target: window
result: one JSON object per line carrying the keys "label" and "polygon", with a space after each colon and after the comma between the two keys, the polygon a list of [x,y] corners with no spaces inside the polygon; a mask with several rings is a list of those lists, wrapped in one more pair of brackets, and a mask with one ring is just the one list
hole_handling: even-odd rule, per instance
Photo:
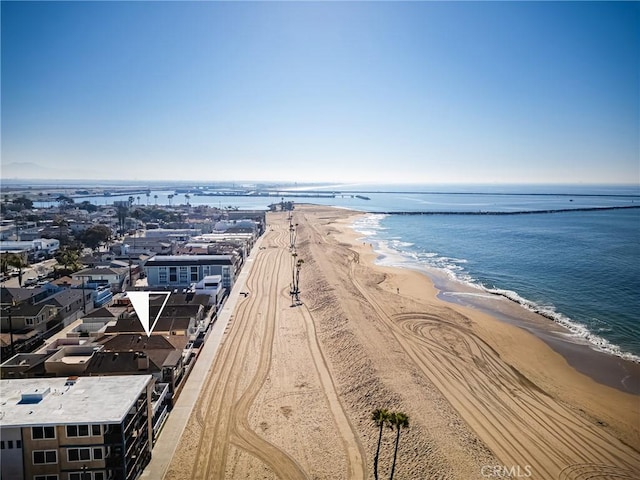
{"label": "window", "polygon": [[32,478],[35,480],[59,480],[59,478],[57,474],[49,474],[47,475],[36,475]]}
{"label": "window", "polygon": [[37,450],[32,452],[33,458],[33,464],[53,464],[57,463],[57,450]]}
{"label": "window", "polygon": [[90,436],[89,429],[89,425],[68,425],[66,428],[67,437],[86,437]]}
{"label": "window", "polygon": [[41,425],[37,427],[32,427],[32,439],[36,440],[37,439],[56,439],[55,431],[55,427],[51,426],[42,427]]}
{"label": "window", "polygon": [[72,472],[68,475],[69,480],[106,480],[105,471],[84,471],[82,472]]}
{"label": "window", "polygon": [[17,449],[21,449],[22,448],[22,444],[21,440],[16,440],[16,447]]}
{"label": "window", "polygon": [[87,461],[91,460],[91,448],[71,448],[67,450],[68,462],[83,461]]}
{"label": "window", "polygon": [[197,282],[198,280],[198,267],[196,267],[192,266],[191,268],[190,266],[190,271],[191,275],[190,280],[192,282]]}
{"label": "window", "polygon": [[97,448],[93,448],[93,459],[95,460],[99,460],[103,459],[103,449],[100,447],[95,447]]}
{"label": "window", "polygon": [[180,276],[180,283],[182,284],[186,284],[188,281],[188,267],[184,266],[180,266],[179,268]]}
{"label": "window", "polygon": [[13,440],[8,440],[7,443],[7,448],[9,449],[13,449]]}
{"label": "window", "polygon": [[162,284],[166,284],[167,282],[167,271],[166,267],[159,267],[159,283]]}
{"label": "window", "polygon": [[34,321],[33,318],[26,318],[25,322],[27,326],[28,325],[34,325]]}
{"label": "window", "polygon": [[102,434],[100,425],[92,425],[91,427],[93,436],[99,436]]}
{"label": "window", "polygon": [[169,267],[169,281],[170,283],[174,283],[177,282],[177,268],[175,267]]}
{"label": "window", "polygon": [[5,449],[5,443],[4,441],[0,441],[0,449]]}

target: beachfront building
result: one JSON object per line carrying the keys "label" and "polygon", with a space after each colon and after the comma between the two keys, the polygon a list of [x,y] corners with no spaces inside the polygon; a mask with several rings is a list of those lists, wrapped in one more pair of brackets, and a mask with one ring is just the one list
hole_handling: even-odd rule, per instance
{"label": "beachfront building", "polygon": [[152,440],[153,395],[154,381],[151,375],[125,376],[13,379],[0,381],[0,418],[1,478],[20,480],[46,479],[71,480],[133,480],[139,477],[151,458]]}
{"label": "beachfront building", "polygon": [[208,300],[208,305],[213,305],[217,308],[220,308],[227,292],[222,286],[222,280],[220,275],[211,275],[205,277],[195,285],[195,295],[205,295]]}
{"label": "beachfront building", "polygon": [[146,261],[145,268],[149,288],[163,288],[186,289],[192,284],[200,282],[204,277],[212,275],[220,275],[222,279],[222,287],[230,290],[240,267],[239,257],[235,255],[184,255],[166,256],[158,255]]}

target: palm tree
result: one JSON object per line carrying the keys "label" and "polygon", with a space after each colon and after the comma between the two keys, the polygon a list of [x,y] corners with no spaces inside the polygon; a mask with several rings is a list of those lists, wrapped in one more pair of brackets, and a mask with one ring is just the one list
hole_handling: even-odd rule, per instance
{"label": "palm tree", "polygon": [[75,271],[79,270],[81,266],[79,262],[81,252],[79,249],[67,247],[57,251],[55,255],[55,258],[58,263],[63,266],[66,271],[70,270]]}
{"label": "palm tree", "polygon": [[154,198],[155,204],[156,206],[157,204],[158,195],[156,194],[154,194]]}
{"label": "palm tree", "polygon": [[173,194],[169,194],[168,197],[169,202],[169,206],[171,206],[172,202],[172,200],[174,197],[174,195]]}
{"label": "palm tree", "polygon": [[121,234],[124,235],[126,223],[126,219],[128,215],[128,207],[122,204],[120,204],[117,208],[117,216],[119,225],[119,229]]}
{"label": "palm tree", "polygon": [[27,266],[28,264],[23,258],[22,256],[14,253],[8,253],[5,258],[5,268],[6,270],[6,264],[18,269],[18,278],[19,286],[22,286],[22,277],[23,271],[22,273],[23,268]]}
{"label": "palm tree", "polygon": [[146,204],[148,207],[149,203],[149,200],[151,192],[152,191],[148,190],[145,192],[146,198]]}
{"label": "palm tree", "polygon": [[401,429],[409,427],[409,416],[401,412],[392,412],[389,419],[390,427],[392,428],[396,427],[396,438],[395,443],[394,454],[390,476],[390,480],[394,479],[393,478],[395,469]]}
{"label": "palm tree", "polygon": [[378,463],[381,443],[382,435],[383,430],[384,426],[388,424],[390,417],[390,412],[386,409],[377,409],[372,412],[371,418],[379,428],[379,435],[376,453],[374,459],[374,475],[376,480],[379,478],[378,473]]}

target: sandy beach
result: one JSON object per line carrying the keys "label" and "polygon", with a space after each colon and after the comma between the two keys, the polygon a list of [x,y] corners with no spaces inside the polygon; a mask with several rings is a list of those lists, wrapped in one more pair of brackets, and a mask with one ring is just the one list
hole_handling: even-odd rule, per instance
{"label": "sandy beach", "polygon": [[[640,471],[640,397],[602,384],[575,370],[566,359],[533,334],[478,310],[438,299],[433,282],[420,272],[374,265],[376,254],[349,226],[358,213],[327,207],[296,206],[292,220],[297,226],[297,259],[305,260],[300,271],[300,304],[293,306],[289,292],[293,274],[288,213],[268,213],[268,228],[246,284],[247,295],[240,300],[168,470],[165,479],[373,479],[373,460],[379,435],[370,414],[379,407],[408,414],[411,425],[401,433],[395,479],[447,479],[528,478],[536,479],[637,478]],[[381,449],[380,478],[389,477],[395,436],[391,430],[385,430]]]}

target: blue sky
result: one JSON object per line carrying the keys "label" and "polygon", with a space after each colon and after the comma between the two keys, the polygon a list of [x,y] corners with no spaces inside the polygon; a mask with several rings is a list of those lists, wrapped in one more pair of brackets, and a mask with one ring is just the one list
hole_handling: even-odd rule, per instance
{"label": "blue sky", "polygon": [[640,5],[636,3],[556,2],[240,2],[2,2],[2,177],[23,176],[54,178],[166,180],[279,180],[305,182],[516,183],[640,183]]}

